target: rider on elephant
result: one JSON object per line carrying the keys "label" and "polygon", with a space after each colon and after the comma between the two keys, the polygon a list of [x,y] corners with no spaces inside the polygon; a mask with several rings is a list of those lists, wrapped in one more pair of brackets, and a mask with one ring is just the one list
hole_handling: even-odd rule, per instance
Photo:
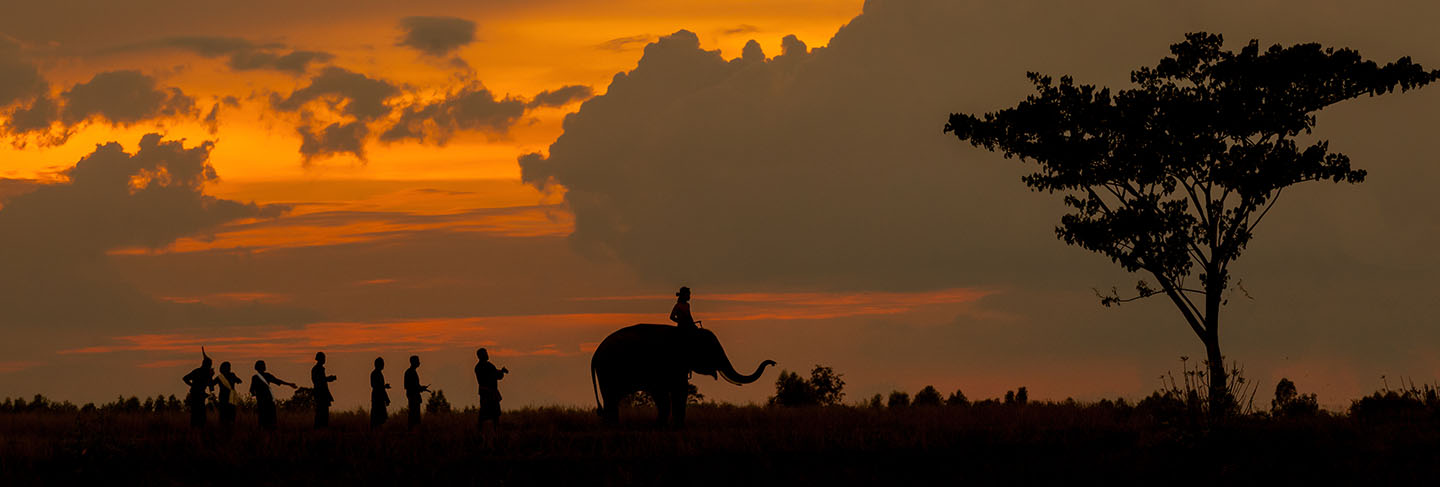
{"label": "rider on elephant", "polygon": [[677,298],[677,302],[672,309],[669,319],[682,329],[694,331],[697,327],[700,322],[693,319],[690,309],[690,288],[682,286],[676,294]]}

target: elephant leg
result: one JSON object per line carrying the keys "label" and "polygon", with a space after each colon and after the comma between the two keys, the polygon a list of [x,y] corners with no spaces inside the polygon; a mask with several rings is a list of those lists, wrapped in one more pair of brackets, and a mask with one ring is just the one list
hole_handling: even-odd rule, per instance
{"label": "elephant leg", "polygon": [[681,388],[683,389],[671,393],[672,408],[672,413],[674,420],[674,427],[678,429],[683,428],[685,420],[685,416],[687,404],[688,388]]}
{"label": "elephant leg", "polygon": [[614,390],[602,390],[602,397],[603,405],[601,409],[601,415],[604,422],[611,424],[616,424],[619,420],[619,415],[620,403],[624,395],[616,393]]}
{"label": "elephant leg", "polygon": [[651,397],[657,409],[657,424],[663,427],[668,425],[668,421],[670,414],[671,405],[670,396],[667,391],[661,390],[646,391]]}

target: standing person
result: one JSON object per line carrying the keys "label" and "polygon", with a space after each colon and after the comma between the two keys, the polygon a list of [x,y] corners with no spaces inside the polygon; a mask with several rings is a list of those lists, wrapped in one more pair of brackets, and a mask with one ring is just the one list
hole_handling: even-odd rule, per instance
{"label": "standing person", "polygon": [[[478,361],[474,369],[478,385],[480,402],[479,421],[487,447],[493,445],[494,432],[500,413],[500,402],[502,397],[498,389],[498,380],[503,379],[508,372],[508,368],[497,369],[489,360],[488,351],[484,348],[479,348],[476,353]],[[486,431],[487,421],[489,425],[489,432]]]}
{"label": "standing person", "polygon": [[199,428],[204,426],[205,420],[205,402],[208,395],[208,391],[214,384],[212,361],[204,352],[202,347],[202,364],[181,379],[190,389],[185,401],[190,413],[191,426]]}
{"label": "standing person", "polygon": [[691,292],[688,287],[682,286],[676,294],[677,298],[677,302],[672,309],[669,319],[674,322],[679,328],[689,330],[695,330],[700,322],[693,319],[690,308],[690,300]]}
{"label": "standing person", "polygon": [[311,371],[311,376],[313,387],[312,391],[315,409],[314,427],[319,428],[324,428],[328,426],[329,414],[329,407],[334,401],[328,383],[337,380],[336,376],[331,375],[327,376],[324,367],[326,360],[325,352],[317,352],[315,358],[316,362]]}
{"label": "standing person", "polygon": [[236,418],[236,407],[234,403],[238,396],[235,388],[242,380],[232,372],[230,362],[226,361],[220,365],[219,373],[215,380],[215,384],[219,385],[217,407],[220,424],[226,427],[233,426]]}
{"label": "standing person", "polygon": [[269,384],[285,385],[295,389],[297,385],[277,378],[266,371],[266,363],[262,360],[257,360],[254,366],[257,373],[253,376],[249,392],[255,397],[258,421],[261,428],[272,429],[276,428],[277,418],[276,405]]}
{"label": "standing person", "polygon": [[385,382],[383,374],[384,364],[383,358],[377,357],[374,362],[375,367],[370,376],[370,383],[372,388],[371,405],[371,419],[370,424],[372,429],[380,427],[387,420],[387,408],[390,403],[387,391],[391,386]]}
{"label": "standing person", "polygon": [[420,365],[419,356],[413,355],[409,358],[411,367],[404,373],[404,386],[407,400],[408,416],[408,426],[412,428],[418,426],[420,422],[420,418],[421,392],[429,392],[428,385],[422,386],[420,383],[417,370]]}

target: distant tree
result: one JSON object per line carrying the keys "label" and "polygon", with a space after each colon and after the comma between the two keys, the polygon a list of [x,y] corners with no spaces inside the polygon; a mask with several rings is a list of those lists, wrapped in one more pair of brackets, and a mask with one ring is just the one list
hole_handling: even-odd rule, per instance
{"label": "distant tree", "polygon": [[877,393],[870,398],[866,405],[871,408],[876,409],[882,408],[884,405],[884,399],[881,394]]}
{"label": "distant tree", "polygon": [[[1056,84],[1051,77],[1028,73],[1038,92],[1015,107],[984,115],[952,114],[944,130],[971,144],[1038,164],[1040,170],[1022,179],[1034,190],[1060,194],[1074,211],[1062,218],[1056,234],[1066,242],[1104,255],[1128,271],[1147,274],[1155,284],[1140,280],[1132,297],[1122,297],[1114,289],[1100,301],[1108,306],[1156,295],[1167,296],[1206,348],[1208,373],[1208,408],[1212,417],[1230,413],[1235,407],[1220,348],[1220,310],[1230,283],[1230,268],[1285,188],[1308,181],[1363,182],[1366,172],[1352,169],[1348,156],[1328,151],[1328,141],[1300,141],[1297,136],[1310,133],[1316,122],[1315,112],[1341,101],[1422,87],[1440,78],[1440,71],[1427,71],[1406,57],[1381,67],[1349,49],[1322,48],[1318,43],[1262,49],[1254,40],[1236,52],[1222,50],[1222,36],[1193,32],[1154,68],[1141,68],[1130,75],[1137,87],[1112,94],[1109,89],[1076,84],[1066,75]],[[1197,282],[1186,282],[1198,268]]]}
{"label": "distant tree", "polygon": [[844,396],[843,388],[844,386],[843,375],[835,373],[832,368],[816,364],[812,370],[809,379],[802,378],[796,373],[782,370],[776,382],[776,394],[768,399],[769,404],[783,406],[823,406],[840,404]]}
{"label": "distant tree", "polygon": [[951,406],[966,407],[970,405],[970,401],[961,390],[957,389],[956,391],[950,394],[946,400],[946,405]]}
{"label": "distant tree", "polygon": [[442,390],[436,389],[427,400],[425,406],[425,412],[429,414],[448,413],[452,412],[452,407]]}
{"label": "distant tree", "polygon": [[697,386],[693,384],[687,384],[687,393],[686,398],[687,404],[694,405],[702,403],[705,397],[699,390]]}
{"label": "distant tree", "polygon": [[923,406],[940,406],[943,399],[940,392],[931,385],[927,385],[916,393],[911,404],[918,407]]}
{"label": "distant tree", "polygon": [[1015,402],[1015,392],[1012,390],[1010,390],[1005,393],[1003,400],[1003,404],[1010,405]]}
{"label": "distant tree", "polygon": [[910,398],[908,393],[901,391],[892,391],[889,396],[887,402],[887,408],[902,408],[910,406]]}
{"label": "distant tree", "polygon": [[1276,417],[1297,417],[1312,416],[1318,413],[1319,408],[1316,394],[1299,394],[1296,385],[1287,378],[1282,378],[1277,384],[1275,391],[1275,397],[1272,401],[1271,410],[1272,415]]}
{"label": "distant tree", "polygon": [[1022,386],[1016,390],[1014,400],[1017,405],[1024,405],[1028,403],[1028,392],[1026,387]]}
{"label": "distant tree", "polygon": [[277,402],[277,408],[293,412],[313,410],[315,405],[314,392],[313,388],[303,387],[297,387],[289,399]]}

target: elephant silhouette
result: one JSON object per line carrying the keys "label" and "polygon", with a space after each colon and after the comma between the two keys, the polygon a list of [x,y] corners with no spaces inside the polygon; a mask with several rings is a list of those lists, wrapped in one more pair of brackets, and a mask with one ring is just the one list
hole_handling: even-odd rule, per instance
{"label": "elephant silhouette", "polygon": [[772,360],[765,360],[750,375],[743,375],[736,371],[715,334],[707,329],[682,329],[676,326],[653,324],[636,324],[613,332],[600,343],[594,352],[591,365],[592,379],[600,414],[608,423],[618,422],[620,400],[635,391],[644,391],[652,397],[657,408],[658,424],[667,425],[672,415],[674,427],[683,427],[690,372],[723,379],[737,385],[753,383],[761,376],[766,367],[777,364]]}

